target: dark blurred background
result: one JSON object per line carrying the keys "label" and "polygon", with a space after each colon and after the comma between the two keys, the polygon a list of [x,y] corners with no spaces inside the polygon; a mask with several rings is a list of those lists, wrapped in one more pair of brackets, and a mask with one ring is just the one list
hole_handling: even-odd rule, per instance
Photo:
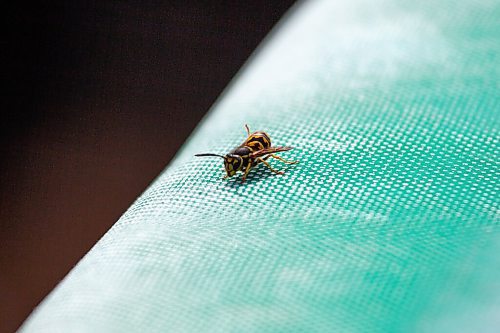
{"label": "dark blurred background", "polygon": [[2,53],[8,57],[4,63],[4,83],[1,120],[0,222],[0,332],[14,332],[30,312],[94,244],[166,165],[199,121],[259,43],[294,1],[277,1],[219,2],[207,5],[200,1],[56,1],[19,5],[5,11]]}

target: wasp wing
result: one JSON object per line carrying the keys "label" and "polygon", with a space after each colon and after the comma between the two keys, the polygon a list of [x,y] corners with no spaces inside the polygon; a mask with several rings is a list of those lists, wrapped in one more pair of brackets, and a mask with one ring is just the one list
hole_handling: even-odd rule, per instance
{"label": "wasp wing", "polygon": [[263,149],[253,152],[250,154],[250,158],[255,158],[270,154],[280,152],[287,151],[293,149],[293,147],[283,146],[281,147],[272,147]]}

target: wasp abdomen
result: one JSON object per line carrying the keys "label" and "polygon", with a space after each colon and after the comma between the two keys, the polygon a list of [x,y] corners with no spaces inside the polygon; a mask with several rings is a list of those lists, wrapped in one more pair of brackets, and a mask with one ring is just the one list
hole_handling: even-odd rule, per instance
{"label": "wasp abdomen", "polygon": [[261,131],[257,131],[250,135],[244,143],[243,146],[249,147],[252,151],[256,151],[264,149],[271,147],[271,142],[270,138],[267,133]]}

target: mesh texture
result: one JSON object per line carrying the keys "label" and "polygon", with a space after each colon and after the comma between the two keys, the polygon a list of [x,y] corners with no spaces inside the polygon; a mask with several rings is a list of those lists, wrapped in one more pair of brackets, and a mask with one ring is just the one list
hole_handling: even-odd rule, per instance
{"label": "mesh texture", "polygon": [[[393,1],[343,0],[302,3],[262,46],[166,169],[27,320],[21,332],[490,332],[500,328],[500,237],[498,187],[500,86],[500,3],[496,1]],[[262,165],[253,170],[244,186],[237,177],[224,182],[221,159],[196,158],[192,155],[204,152],[225,153],[245,139],[244,123],[254,130],[266,130],[275,145],[292,145],[296,149],[280,154],[285,158],[301,160],[299,165],[285,166],[274,160],[271,165],[286,171],[284,176],[274,175]]]}

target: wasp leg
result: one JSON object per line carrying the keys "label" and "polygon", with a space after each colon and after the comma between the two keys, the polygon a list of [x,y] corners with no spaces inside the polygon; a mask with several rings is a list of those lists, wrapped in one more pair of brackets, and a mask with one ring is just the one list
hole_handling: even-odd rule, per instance
{"label": "wasp leg", "polygon": [[230,176],[229,175],[225,175],[223,178],[223,180],[225,180],[229,178]]}
{"label": "wasp leg", "polygon": [[247,124],[245,124],[245,127],[247,132],[247,136],[250,136],[250,132],[249,128]]}
{"label": "wasp leg", "polygon": [[287,164],[295,164],[299,162],[300,161],[292,161],[286,160],[282,158],[279,156],[272,154],[268,156],[279,160]]}
{"label": "wasp leg", "polygon": [[246,168],[242,177],[242,183],[244,183],[249,172],[251,168],[252,164],[253,163],[249,162]]}
{"label": "wasp leg", "polygon": [[260,162],[261,162],[267,166],[271,171],[277,174],[280,174],[281,175],[285,173],[281,171],[278,171],[272,168],[270,164],[262,158],[261,158],[256,159]]}

